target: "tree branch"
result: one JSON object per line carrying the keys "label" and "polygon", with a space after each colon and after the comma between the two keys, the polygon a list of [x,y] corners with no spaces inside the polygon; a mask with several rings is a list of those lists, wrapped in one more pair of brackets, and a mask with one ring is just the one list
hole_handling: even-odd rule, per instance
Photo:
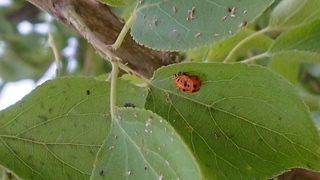
{"label": "tree branch", "polygon": [[[120,20],[120,19],[113,14],[108,7],[97,1],[91,0],[27,0],[48,13],[58,20],[71,28],[75,29],[67,20],[63,15],[62,12],[67,6],[73,6],[76,12],[82,19],[86,25],[100,40],[105,45],[110,45],[114,43],[124,24]],[[176,53],[168,52],[161,52],[146,48],[136,43],[128,33],[124,39],[121,47],[114,53],[122,59],[124,63],[128,63],[128,66],[144,76],[150,78],[155,70],[162,66],[174,63]]]}

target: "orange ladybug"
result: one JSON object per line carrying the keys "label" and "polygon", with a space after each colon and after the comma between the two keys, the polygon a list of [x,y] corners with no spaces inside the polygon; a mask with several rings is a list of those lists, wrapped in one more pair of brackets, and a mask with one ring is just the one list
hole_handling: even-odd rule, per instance
{"label": "orange ladybug", "polygon": [[174,75],[174,82],[177,88],[185,92],[189,93],[193,93],[199,91],[201,87],[201,83],[202,83],[199,77],[194,75],[193,76],[189,76],[182,72],[180,72]]}

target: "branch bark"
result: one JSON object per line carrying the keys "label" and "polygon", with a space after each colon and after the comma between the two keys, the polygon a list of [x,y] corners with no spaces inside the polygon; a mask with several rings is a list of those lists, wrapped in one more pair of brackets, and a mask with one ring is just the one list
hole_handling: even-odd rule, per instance
{"label": "branch bark", "polygon": [[[108,7],[95,0],[27,0],[31,3],[42,9],[54,17],[54,18],[63,23],[71,28],[75,29],[69,21],[63,16],[62,11],[68,6],[73,6],[76,12],[82,19],[90,30],[92,32],[97,36],[104,45],[109,45],[114,43],[124,24],[120,20],[120,19],[113,14]],[[172,52],[161,52],[146,48],[136,43],[128,33],[125,38],[120,48],[114,53],[123,60],[123,62],[128,64],[129,67],[146,77],[150,78],[155,70],[162,66],[174,63],[176,54]]]}

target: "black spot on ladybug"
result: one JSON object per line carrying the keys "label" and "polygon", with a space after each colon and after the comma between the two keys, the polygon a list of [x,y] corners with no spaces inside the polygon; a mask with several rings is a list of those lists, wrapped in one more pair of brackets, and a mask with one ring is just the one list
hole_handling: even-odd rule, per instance
{"label": "black spot on ladybug", "polygon": [[125,102],[124,107],[130,107],[135,108],[135,105],[132,103],[126,103]]}
{"label": "black spot on ladybug", "polygon": [[87,90],[86,93],[88,95],[90,95],[91,94],[90,90]]}

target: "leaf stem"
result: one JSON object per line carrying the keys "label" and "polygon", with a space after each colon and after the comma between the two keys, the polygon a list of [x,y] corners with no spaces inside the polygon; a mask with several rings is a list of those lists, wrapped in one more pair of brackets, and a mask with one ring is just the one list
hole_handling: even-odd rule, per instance
{"label": "leaf stem", "polygon": [[111,60],[112,69],[111,76],[111,80],[110,97],[110,108],[111,116],[113,116],[115,115],[117,110],[116,105],[116,93],[117,81],[119,68],[118,65],[118,61],[116,60]]}
{"label": "leaf stem", "polygon": [[256,33],[249,35],[251,36],[248,36],[238,43],[230,52],[223,62],[226,63],[230,61],[232,56],[238,51],[240,47],[244,45],[245,43],[259,35],[269,31],[272,29],[269,26],[265,28],[260,30],[261,31],[254,32]]}
{"label": "leaf stem", "polygon": [[243,63],[249,63],[247,64],[252,63],[255,61],[259,59],[261,59],[265,57],[269,57],[269,53],[267,52],[254,56],[251,57],[240,62]]}
{"label": "leaf stem", "polygon": [[116,42],[112,45],[111,44],[110,50],[113,50],[114,51],[118,49],[121,45],[126,35],[129,30],[133,25],[136,19],[136,15],[132,13],[131,14],[128,20],[125,24],[117,38]]}
{"label": "leaf stem", "polygon": [[60,60],[61,62],[57,47],[56,46],[54,40],[52,29],[52,25],[49,25],[50,29],[48,35],[48,40],[53,52],[56,64],[56,77],[60,78],[58,77],[60,77],[60,71],[61,69],[60,64]]}

